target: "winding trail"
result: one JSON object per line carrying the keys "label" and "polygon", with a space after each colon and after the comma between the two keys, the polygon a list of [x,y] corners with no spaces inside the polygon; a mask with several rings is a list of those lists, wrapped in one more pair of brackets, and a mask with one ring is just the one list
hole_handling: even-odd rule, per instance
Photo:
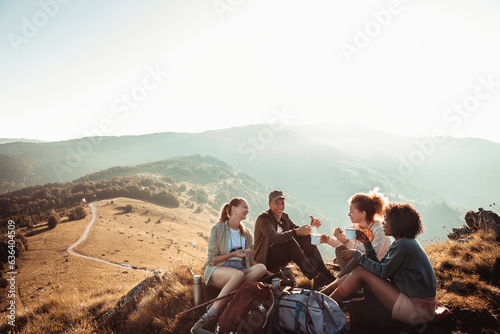
{"label": "winding trail", "polygon": [[137,268],[133,268],[128,266],[124,266],[119,264],[92,257],[83,255],[78,253],[73,250],[86,239],[91,228],[95,221],[96,217],[96,209],[93,203],[90,203],[92,213],[92,217],[90,222],[87,226],[84,232],[80,238],[73,244],[67,249],[67,252],[72,255],[99,262],[121,268],[122,269],[132,270],[150,273],[155,273],[155,271]]}

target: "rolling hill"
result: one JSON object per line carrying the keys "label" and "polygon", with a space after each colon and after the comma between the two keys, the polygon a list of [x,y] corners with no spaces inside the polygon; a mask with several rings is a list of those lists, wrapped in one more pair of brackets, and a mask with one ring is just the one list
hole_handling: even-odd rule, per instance
{"label": "rolling hill", "polygon": [[[466,208],[486,206],[500,197],[500,184],[496,171],[500,165],[500,145],[483,140],[447,138],[438,143],[436,139],[406,138],[360,128],[339,127],[330,125],[292,126],[283,124],[279,127],[270,125],[257,125],[191,134],[187,133],[161,133],[141,136],[97,137],[50,143],[8,143],[0,145],[0,154],[17,157],[29,162],[36,179],[27,178],[25,185],[75,180],[89,174],[110,168],[141,165],[182,155],[198,154],[211,155],[224,161],[233,168],[258,178],[271,188],[281,188],[288,194],[320,209],[324,217],[338,225],[347,224],[347,199],[357,192],[365,192],[377,187],[393,201],[409,201],[421,211],[428,230],[427,238],[442,237],[447,233],[443,226],[450,228],[459,225]],[[0,170],[0,176],[4,182],[9,181]]]}

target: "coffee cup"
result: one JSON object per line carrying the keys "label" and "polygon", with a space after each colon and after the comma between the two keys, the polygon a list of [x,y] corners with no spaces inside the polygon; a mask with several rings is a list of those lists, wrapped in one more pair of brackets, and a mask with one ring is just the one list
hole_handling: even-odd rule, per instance
{"label": "coffee cup", "polygon": [[311,234],[311,244],[315,245],[319,245],[321,242],[320,243],[321,235],[322,234],[320,234],[314,233],[316,234]]}
{"label": "coffee cup", "polygon": [[348,227],[346,228],[345,229],[345,235],[346,239],[350,240],[354,240],[356,237],[356,228],[352,227]]}
{"label": "coffee cup", "polygon": [[313,225],[310,225],[310,231],[311,235],[316,234],[317,232],[317,226]]}

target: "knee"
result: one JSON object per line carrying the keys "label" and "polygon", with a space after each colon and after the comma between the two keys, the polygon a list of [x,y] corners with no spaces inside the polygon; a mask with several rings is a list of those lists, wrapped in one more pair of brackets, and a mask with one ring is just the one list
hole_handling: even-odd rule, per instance
{"label": "knee", "polygon": [[267,270],[266,266],[264,264],[260,263],[259,263],[255,265],[254,264],[255,270],[255,272],[259,274],[260,276],[264,276]]}
{"label": "knee", "polygon": [[361,266],[359,266],[357,267],[351,271],[351,275],[362,278],[366,276],[366,274],[371,273],[368,270]]}
{"label": "knee", "polygon": [[238,270],[234,272],[231,279],[234,280],[238,281],[239,282],[243,282],[245,276],[243,272],[239,270]]}
{"label": "knee", "polygon": [[347,247],[343,245],[342,245],[338,247],[336,247],[335,252],[336,256],[339,257],[341,256],[341,251],[347,249]]}

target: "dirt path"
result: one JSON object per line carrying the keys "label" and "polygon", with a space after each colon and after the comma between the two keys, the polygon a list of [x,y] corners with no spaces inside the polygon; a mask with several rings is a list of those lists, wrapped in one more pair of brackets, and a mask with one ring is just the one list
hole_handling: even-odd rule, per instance
{"label": "dirt path", "polygon": [[127,266],[122,265],[97,258],[86,256],[78,253],[73,250],[86,239],[90,230],[96,219],[96,209],[93,203],[90,204],[92,215],[91,221],[90,221],[81,237],[73,244],[67,249],[67,252],[72,255],[91,260],[121,268],[126,269],[144,272],[150,273],[154,273],[155,271],[148,270],[137,268],[133,268],[127,265]]}

